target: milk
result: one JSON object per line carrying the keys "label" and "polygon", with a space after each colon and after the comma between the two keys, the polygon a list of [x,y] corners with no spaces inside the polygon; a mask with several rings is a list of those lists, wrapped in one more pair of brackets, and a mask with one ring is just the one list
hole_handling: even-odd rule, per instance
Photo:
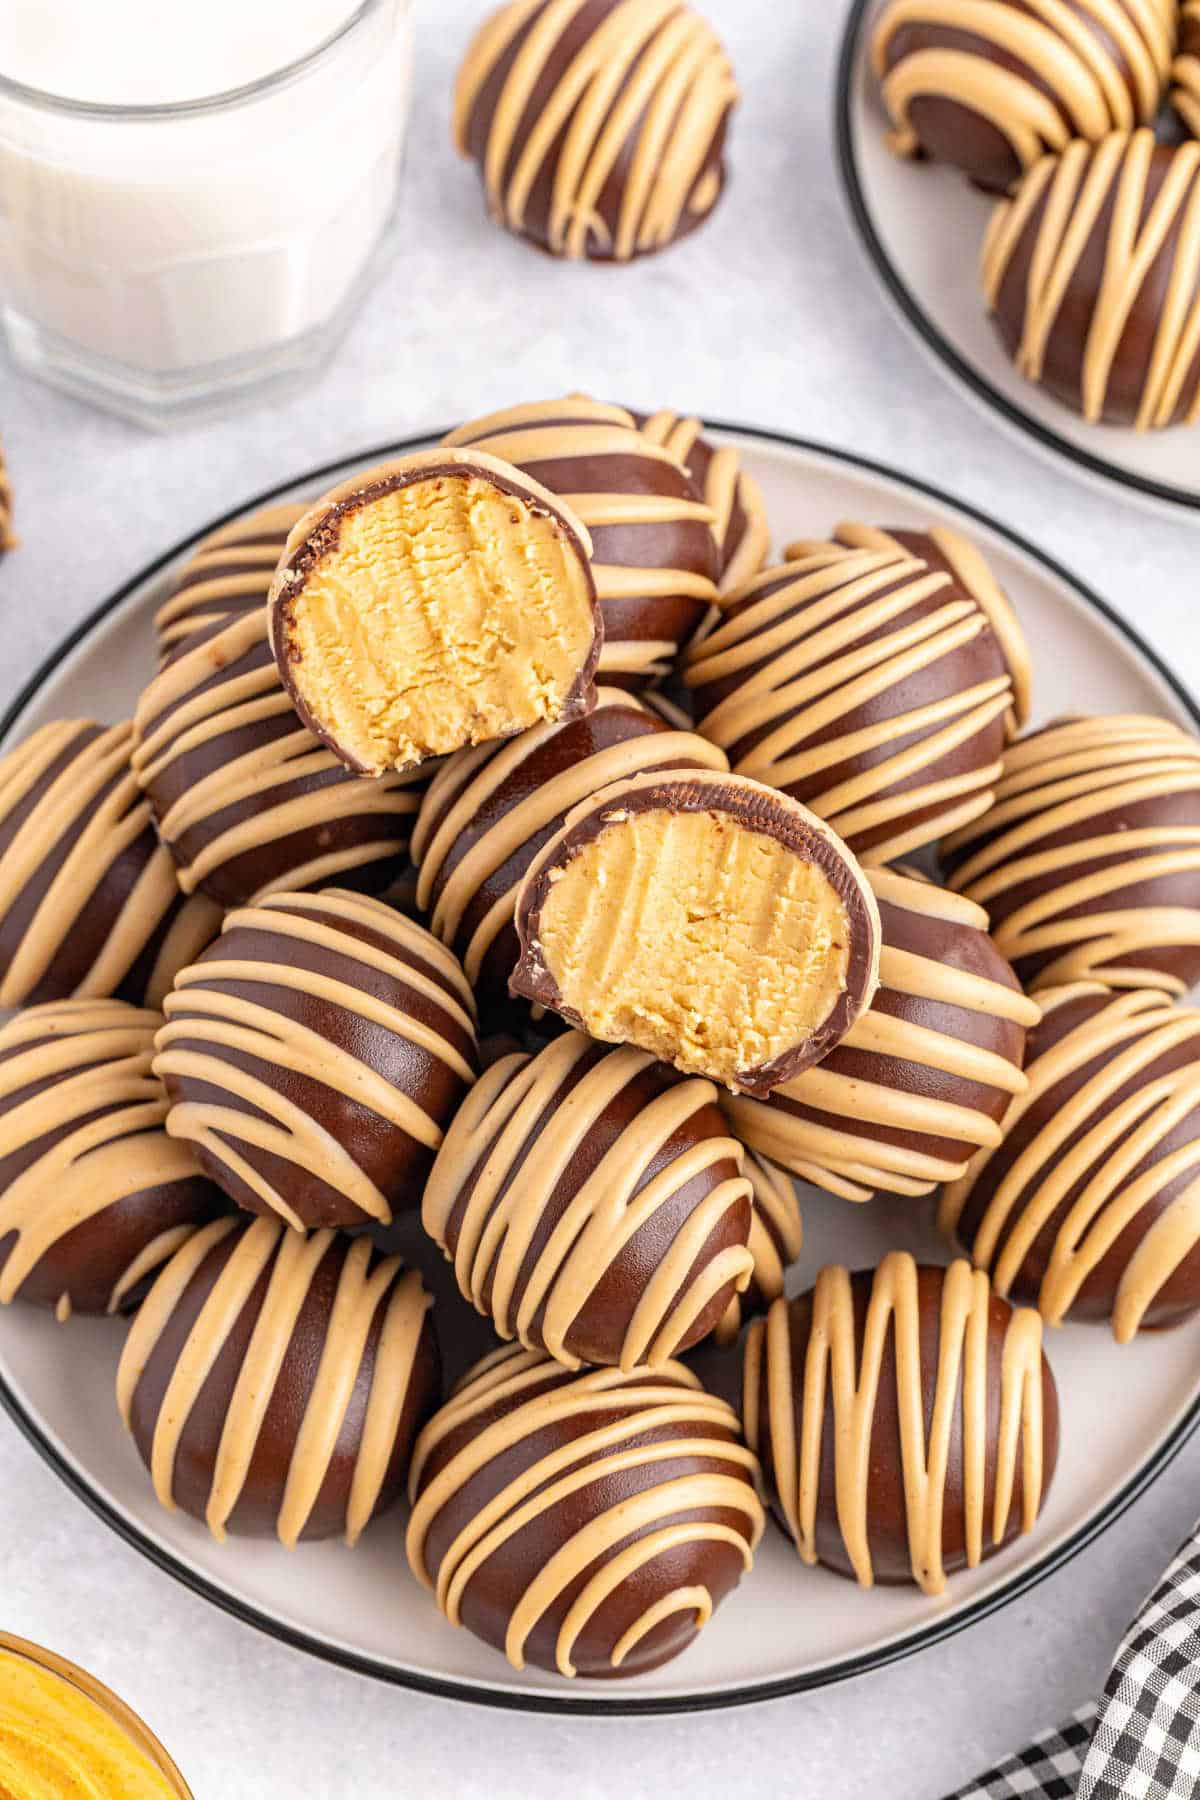
{"label": "milk", "polygon": [[379,243],[393,210],[406,114],[410,53],[406,0],[203,0],[0,0],[0,297],[14,355],[33,369],[148,418],[203,400],[233,385],[299,366],[324,352]]}

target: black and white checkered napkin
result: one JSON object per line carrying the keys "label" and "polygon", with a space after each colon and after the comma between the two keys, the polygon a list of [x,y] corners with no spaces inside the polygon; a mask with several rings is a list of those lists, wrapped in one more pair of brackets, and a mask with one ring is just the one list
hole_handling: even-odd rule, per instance
{"label": "black and white checkered napkin", "polygon": [[1004,1761],[953,1796],[953,1800],[1129,1800],[1195,1800],[1200,1793],[1200,1523],[1136,1617],[1121,1644],[1099,1704],[1083,1708],[1070,1721]]}

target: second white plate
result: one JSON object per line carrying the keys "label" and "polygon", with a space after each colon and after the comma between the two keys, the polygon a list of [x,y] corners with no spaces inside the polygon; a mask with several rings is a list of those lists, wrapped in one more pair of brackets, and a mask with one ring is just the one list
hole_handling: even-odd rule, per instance
{"label": "second white plate", "polygon": [[1016,372],[988,318],[978,272],[979,256],[994,200],[973,188],[955,169],[898,160],[886,146],[887,121],[868,57],[871,29],[882,0],[852,0],[839,63],[835,109],[838,159],[853,224],[887,295],[924,350],[953,382],[996,423],[1077,475],[1156,508],[1200,510],[1200,427],[1145,433],[1088,423]]}

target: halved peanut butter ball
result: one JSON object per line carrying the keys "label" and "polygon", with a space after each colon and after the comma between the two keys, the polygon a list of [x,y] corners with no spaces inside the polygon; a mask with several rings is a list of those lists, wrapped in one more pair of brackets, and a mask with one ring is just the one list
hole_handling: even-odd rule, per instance
{"label": "halved peanut butter ball", "polygon": [[675,769],[630,778],[610,785],[575,809],[529,871],[518,894],[516,919],[522,954],[510,982],[512,991],[542,1004],[601,1041],[635,1044],[686,1073],[706,1075],[733,1090],[763,1096],[825,1055],[838,1043],[874,995],[879,975],[880,924],[874,895],[852,853],[830,829],[793,799],[750,779],[694,769]]}
{"label": "halved peanut butter ball", "polygon": [[329,493],[301,518],[289,535],[269,596],[272,644],[283,680],[304,723],[351,769],[371,776],[591,710],[602,634],[587,531],[566,506],[515,468],[488,454],[441,449],[405,457],[364,472]]}

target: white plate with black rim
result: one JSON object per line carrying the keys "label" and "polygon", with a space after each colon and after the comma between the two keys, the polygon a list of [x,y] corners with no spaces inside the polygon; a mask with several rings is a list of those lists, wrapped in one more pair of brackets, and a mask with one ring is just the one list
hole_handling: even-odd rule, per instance
{"label": "white plate with black rim", "polygon": [[1018,373],[988,318],[979,273],[980,252],[995,198],[976,190],[953,168],[897,159],[886,146],[888,123],[870,63],[870,34],[883,0],[852,0],[836,77],[835,126],[838,162],[854,228],[890,301],[921,346],[955,385],[1002,427],[1077,476],[1160,510],[1200,510],[1200,426],[1141,433],[1120,427],[1090,424]]}
{"label": "white plate with black rim", "polygon": [[[806,1569],[772,1524],[752,1572],[684,1656],[657,1672],[624,1682],[569,1682],[533,1671],[518,1674],[479,1641],[445,1623],[404,1565],[402,1518],[384,1517],[351,1553],[339,1543],[303,1545],[293,1553],[257,1539],[218,1545],[191,1518],[159,1510],[143,1467],[118,1421],[112,1387],[123,1334],[120,1323],[78,1319],[61,1328],[51,1316],[16,1304],[0,1313],[0,1404],[71,1489],[118,1533],[175,1578],[240,1618],[305,1651],[396,1684],[494,1705],[537,1710],[632,1714],[726,1706],[824,1685],[913,1653],[1006,1604],[1069,1559],[1117,1517],[1162,1471],[1200,1421],[1200,1321],[1118,1348],[1104,1328],[1070,1326],[1051,1334],[1049,1352],[1061,1387],[1062,1437],[1058,1471],[1037,1529],[932,1600],[907,1587],[864,1591],[826,1571]],[[1012,532],[943,494],[851,455],[768,434],[726,429],[713,434],[738,443],[765,492],[777,540],[826,534],[840,519],[857,518],[899,527],[949,520],[975,536],[1011,594],[1034,648],[1036,716],[1044,719],[1085,693],[1094,710],[1155,711],[1195,728],[1200,709],[1129,627],[1102,601]],[[0,723],[6,743],[52,717],[94,714],[111,720],[130,710],[153,662],[151,616],[172,568],[191,548],[179,545],[103,604],[48,659]],[[825,1260],[871,1265],[893,1244],[940,1262],[949,1254],[931,1229],[932,1204],[885,1201],[858,1207],[811,1192],[804,1195],[806,1248],[790,1285],[805,1287]],[[313,473],[291,488],[246,503],[313,492],[370,462],[416,445],[400,445]],[[463,1315],[448,1306],[442,1336],[460,1337]]]}

